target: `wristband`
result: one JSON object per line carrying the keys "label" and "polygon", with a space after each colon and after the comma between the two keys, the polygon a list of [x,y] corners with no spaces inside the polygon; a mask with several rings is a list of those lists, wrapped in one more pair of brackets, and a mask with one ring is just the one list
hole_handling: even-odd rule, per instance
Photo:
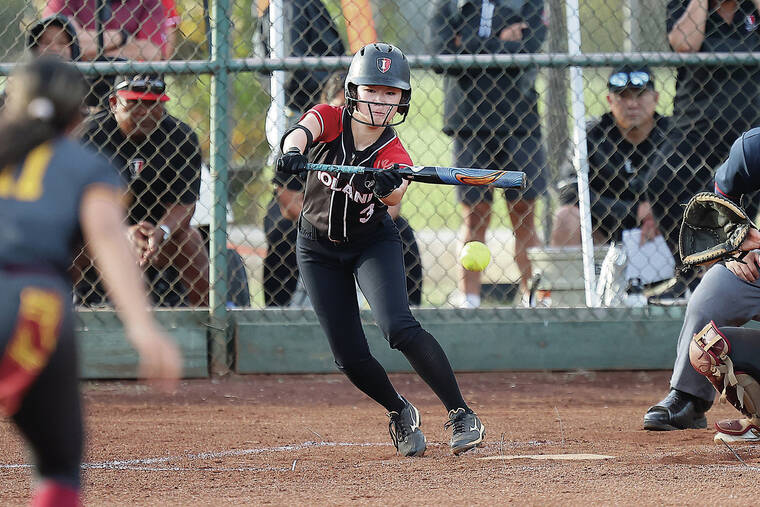
{"label": "wristband", "polygon": [[296,130],[302,130],[306,133],[307,141],[305,148],[303,151],[304,155],[308,154],[310,148],[313,143],[313,136],[310,130],[304,126],[300,124],[296,124],[288,129],[283,135],[281,139],[280,146],[281,153],[284,143],[285,139],[293,132]]}

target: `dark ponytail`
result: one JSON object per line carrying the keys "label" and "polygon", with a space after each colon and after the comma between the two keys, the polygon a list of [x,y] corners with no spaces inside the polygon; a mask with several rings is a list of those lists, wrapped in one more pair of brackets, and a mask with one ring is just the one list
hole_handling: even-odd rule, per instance
{"label": "dark ponytail", "polygon": [[0,120],[0,170],[8,166],[21,162],[31,150],[43,143],[59,136],[81,115],[86,88],[83,76],[74,66],[57,58],[45,56],[23,65],[14,72],[8,81],[6,102]]}

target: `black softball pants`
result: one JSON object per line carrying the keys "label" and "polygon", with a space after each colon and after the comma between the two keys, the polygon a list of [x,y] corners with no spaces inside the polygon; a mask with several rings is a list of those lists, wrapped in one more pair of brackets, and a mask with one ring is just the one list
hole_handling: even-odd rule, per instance
{"label": "black softball pants", "polygon": [[[77,356],[73,326],[73,313],[70,306],[71,288],[69,284],[48,276],[28,275],[9,275],[0,270],[0,359],[6,361],[12,347],[20,347],[16,330],[20,323],[19,313],[27,313],[20,309],[20,294],[26,288],[41,289],[58,294],[62,310],[53,348],[47,357],[39,356],[42,368],[25,393],[11,418],[31,447],[39,476],[76,489],[80,487],[80,468],[83,444],[83,426],[78,385],[78,371]],[[0,379],[4,394],[13,381],[10,375]],[[41,322],[44,317],[38,316],[36,322]],[[26,315],[35,315],[33,310]]]}
{"label": "black softball pants", "polygon": [[[264,223],[267,251],[263,261],[263,285],[265,306],[289,306],[297,287],[299,274],[296,257],[297,223],[282,216],[277,200],[273,198],[268,205]],[[394,222],[399,232],[403,244],[404,262],[406,269],[406,284],[409,301],[412,305],[420,306],[422,298],[423,271],[420,252],[413,229],[403,216],[399,216]]]}
{"label": "black softball pants", "polygon": [[466,408],[448,359],[437,341],[422,328],[409,309],[401,241],[396,228],[388,215],[375,234],[367,238],[342,244],[336,244],[325,238],[308,237],[302,232],[298,234],[297,251],[299,268],[309,297],[322,327],[326,334],[337,366],[362,391],[390,411],[399,411],[405,406],[390,382],[384,369],[371,354],[361,323],[355,283],[359,285],[372,310],[376,322],[391,347],[404,353],[414,369],[426,382],[449,410],[461,407]]}

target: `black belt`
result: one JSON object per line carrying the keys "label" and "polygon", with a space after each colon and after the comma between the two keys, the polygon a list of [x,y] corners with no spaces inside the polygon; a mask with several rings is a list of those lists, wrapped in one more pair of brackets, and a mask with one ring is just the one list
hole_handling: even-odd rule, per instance
{"label": "black belt", "polygon": [[363,230],[357,234],[352,234],[350,238],[346,238],[341,240],[336,240],[329,238],[328,233],[317,228],[302,215],[299,218],[299,233],[307,239],[328,241],[335,245],[343,245],[351,242],[355,242],[366,239],[374,235],[380,228],[382,222],[376,222],[368,226],[366,226],[369,230]]}

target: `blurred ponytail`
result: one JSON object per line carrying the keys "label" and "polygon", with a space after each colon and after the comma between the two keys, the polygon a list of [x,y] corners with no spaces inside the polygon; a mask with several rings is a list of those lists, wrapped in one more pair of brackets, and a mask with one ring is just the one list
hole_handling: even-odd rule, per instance
{"label": "blurred ponytail", "polygon": [[44,56],[25,64],[15,70],[8,82],[6,99],[0,120],[0,170],[10,165],[18,164],[36,147],[63,134],[70,125],[81,116],[86,87],[83,76],[74,66],[55,57]]}

